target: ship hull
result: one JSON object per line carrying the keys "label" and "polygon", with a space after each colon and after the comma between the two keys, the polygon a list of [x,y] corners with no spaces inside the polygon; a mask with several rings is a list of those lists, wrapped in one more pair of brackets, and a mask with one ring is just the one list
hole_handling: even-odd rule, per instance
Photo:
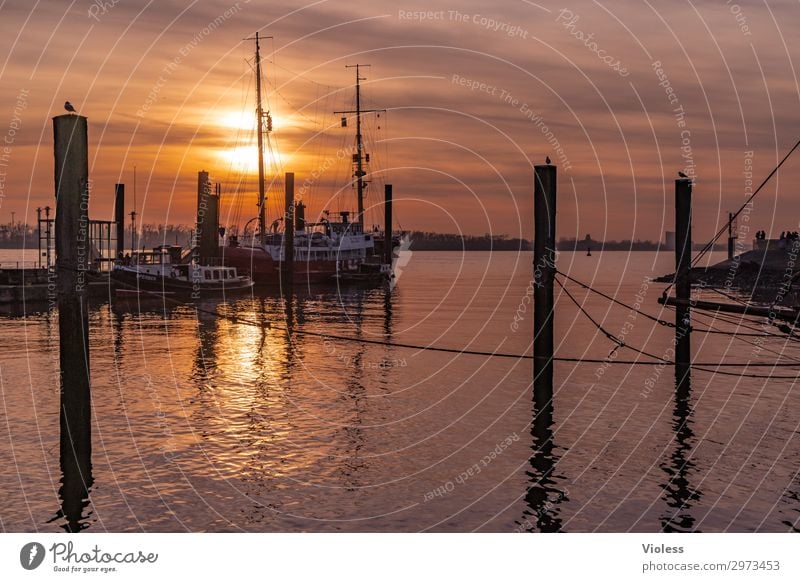
{"label": "ship hull", "polygon": [[197,298],[202,296],[215,295],[240,291],[245,291],[253,287],[253,282],[249,280],[197,282],[188,281],[184,279],[161,277],[137,272],[133,270],[115,269],[111,274],[111,280],[118,284],[118,290],[125,292],[135,292],[140,291],[148,293],[173,294]]}
{"label": "ship hull", "polygon": [[[273,260],[267,252],[259,248],[253,247],[224,247],[220,252],[222,265],[236,268],[238,272],[248,275],[257,285],[280,285],[284,278],[281,268],[281,262]],[[336,261],[296,261],[293,266],[292,282],[299,284],[319,284],[330,283],[334,281],[338,271]]]}

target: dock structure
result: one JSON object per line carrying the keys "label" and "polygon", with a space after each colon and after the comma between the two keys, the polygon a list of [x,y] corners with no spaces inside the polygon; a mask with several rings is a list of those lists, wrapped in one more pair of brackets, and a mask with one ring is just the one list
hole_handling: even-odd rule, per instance
{"label": "dock structure", "polygon": [[56,212],[55,224],[56,282],[59,322],[60,362],[60,457],[63,476],[61,495],[64,501],[63,512],[68,518],[68,523],[77,523],[76,512],[80,516],[82,499],[86,498],[91,482],[91,405],[88,306],[88,270],[90,263],[90,247],[88,209],[89,198],[87,117],[67,114],[55,117],[53,121],[54,133]]}

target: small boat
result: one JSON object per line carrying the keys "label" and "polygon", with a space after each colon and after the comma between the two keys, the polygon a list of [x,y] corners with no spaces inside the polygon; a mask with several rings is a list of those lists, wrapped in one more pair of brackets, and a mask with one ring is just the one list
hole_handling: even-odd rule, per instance
{"label": "small boat", "polygon": [[156,294],[169,295],[175,294],[197,298],[211,294],[220,294],[248,290],[253,287],[253,281],[248,277],[239,275],[235,267],[227,266],[202,265],[192,261],[179,263],[180,247],[169,247],[159,246],[150,251],[135,252],[127,259],[116,263],[111,273],[111,279],[122,294],[139,291]]}

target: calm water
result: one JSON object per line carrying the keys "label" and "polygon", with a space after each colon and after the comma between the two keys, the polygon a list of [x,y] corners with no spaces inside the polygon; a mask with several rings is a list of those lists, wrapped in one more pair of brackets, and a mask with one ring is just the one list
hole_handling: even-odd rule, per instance
{"label": "calm water", "polygon": [[[0,528],[5,531],[53,531],[72,526],[95,531],[647,531],[674,530],[788,531],[800,519],[800,395],[789,380],[748,379],[694,371],[688,400],[675,399],[674,374],[670,367],[558,363],[552,424],[545,414],[532,426],[531,361],[426,352],[301,335],[302,331],[513,353],[531,353],[531,314],[523,301],[530,278],[530,253],[414,253],[395,289],[301,294],[288,303],[277,297],[244,297],[200,305],[259,325],[239,323],[182,305],[97,303],[90,312],[93,408],[90,499],[63,483],[59,461],[58,314],[44,311],[2,315],[0,341],[0,494]],[[643,311],[673,318],[655,302],[663,287],[646,279],[670,271],[672,253],[603,253],[590,258],[562,252],[558,267],[631,304],[639,294]],[[569,290],[606,329],[656,354],[669,356],[672,332],[570,285]],[[557,355],[603,359],[614,346],[560,293],[557,314]],[[776,358],[741,340],[695,332],[693,347],[702,362]],[[800,358],[798,345],[771,338],[763,346]],[[634,352],[620,350],[619,359],[635,358]]]}

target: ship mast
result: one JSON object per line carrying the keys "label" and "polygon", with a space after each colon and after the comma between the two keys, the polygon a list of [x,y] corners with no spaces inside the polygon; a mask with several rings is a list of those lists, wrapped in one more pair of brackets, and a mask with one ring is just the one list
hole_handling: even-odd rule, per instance
{"label": "ship mast", "polygon": [[[356,68],[356,111],[336,111],[335,114],[356,114],[356,153],[354,157],[355,168],[354,175],[356,179],[357,197],[358,210],[355,222],[359,224],[363,233],[363,196],[365,185],[364,177],[366,174],[364,167],[365,160],[368,160],[368,155],[364,151],[363,139],[361,129],[361,117],[362,113],[378,112],[386,111],[382,109],[362,110],[360,100],[360,81],[367,79],[360,77],[360,67],[369,67],[369,64],[357,64],[353,65],[345,65],[346,68]],[[346,118],[343,118],[343,125],[346,125]]]}
{"label": "ship mast", "polygon": [[256,72],[256,118],[258,157],[258,173],[259,177],[258,181],[259,191],[258,205],[259,211],[258,220],[260,235],[260,243],[263,248],[266,241],[266,218],[265,213],[266,209],[264,155],[263,136],[264,138],[264,119],[267,118],[267,131],[271,131],[271,118],[269,112],[264,113],[262,103],[261,74],[260,38],[273,38],[271,37],[260,37],[258,31],[254,36],[244,40],[255,40],[256,46],[255,58]]}

